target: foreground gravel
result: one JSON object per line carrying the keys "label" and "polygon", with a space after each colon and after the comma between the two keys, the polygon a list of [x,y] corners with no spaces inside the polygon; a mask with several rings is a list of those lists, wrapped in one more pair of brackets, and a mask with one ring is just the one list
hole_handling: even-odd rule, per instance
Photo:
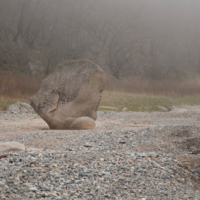
{"label": "foreground gravel", "polygon": [[[198,113],[178,114],[173,114],[173,119],[169,120],[171,114],[166,113],[166,117],[158,117],[152,113],[149,127],[122,129],[121,126],[113,124],[102,126],[101,129],[93,131],[54,131],[50,130],[45,132],[39,131],[36,133],[29,130],[30,134],[21,136],[13,136],[13,140],[17,141],[40,148],[43,147],[43,151],[21,152],[6,152],[0,154],[0,199],[90,199],[139,199],[143,200],[158,199],[200,199],[200,133],[200,124],[198,120],[191,120],[192,115],[194,119],[198,119]],[[3,112],[0,116],[0,121],[29,118],[34,119],[39,117],[35,114],[13,115]],[[136,113],[129,112],[126,119],[122,118],[130,127],[131,115],[135,123],[142,123],[146,124],[147,119],[142,118],[143,113],[136,118]],[[119,118],[120,113],[110,112],[99,112],[99,120],[103,122],[103,118],[114,120],[115,117]],[[7,130],[2,124],[1,133]],[[10,139],[5,138],[0,141],[10,141]],[[160,116],[165,116],[162,114],[157,113]]]}

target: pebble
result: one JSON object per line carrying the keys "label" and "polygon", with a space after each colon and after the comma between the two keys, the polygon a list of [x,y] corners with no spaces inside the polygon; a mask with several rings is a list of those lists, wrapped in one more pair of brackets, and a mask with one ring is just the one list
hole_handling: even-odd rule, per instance
{"label": "pebble", "polygon": [[29,190],[31,191],[35,191],[33,192],[37,191],[37,188],[35,187],[30,187]]}
{"label": "pebble", "polygon": [[[189,173],[182,171],[184,168],[179,165],[179,159],[174,155],[181,155],[186,154],[185,150],[175,147],[171,151],[170,148],[161,148],[153,149],[158,145],[164,145],[168,136],[178,130],[186,130],[190,132],[192,137],[200,138],[200,124],[192,124],[181,121],[180,124],[156,124],[154,127],[135,130],[121,130],[79,131],[70,132],[70,134],[77,134],[79,137],[70,137],[70,143],[66,146],[60,144],[53,149],[44,148],[41,152],[36,151],[28,152],[5,152],[0,155],[0,199],[100,199],[138,199],[143,200],[158,199],[199,199],[200,191],[195,185],[192,178],[200,174]],[[60,138],[64,141],[69,140],[69,135],[67,131],[62,132],[56,131],[43,136],[48,138],[52,136]],[[24,136],[23,139],[27,142],[37,139],[39,140],[41,135],[33,135]],[[185,138],[179,138],[173,137],[170,147],[177,144],[173,142],[185,141]],[[11,156],[1,158],[1,155],[12,154]],[[194,158],[199,159],[199,155],[190,155]],[[116,112],[109,113],[108,118],[115,114]],[[151,150],[145,150],[149,145]],[[21,141],[20,136],[16,141]],[[90,148],[84,146],[90,144]],[[99,115],[107,115],[101,113]]]}

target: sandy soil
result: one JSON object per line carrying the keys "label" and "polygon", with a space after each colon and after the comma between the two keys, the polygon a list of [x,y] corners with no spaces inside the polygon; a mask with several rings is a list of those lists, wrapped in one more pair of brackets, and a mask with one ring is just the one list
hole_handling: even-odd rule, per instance
{"label": "sandy soil", "polygon": [[[132,129],[135,130],[161,125],[161,126],[165,125],[176,124],[187,124],[187,123],[191,124],[200,125],[200,106],[185,106],[170,112],[154,112],[150,113],[146,112],[98,112],[98,118],[96,124],[97,130],[128,130]],[[0,113],[0,140],[11,140],[16,137],[23,136],[31,134],[45,134],[49,132],[70,132],[70,130],[50,130],[48,126],[45,121],[35,115],[28,114],[24,116],[22,115],[18,115],[6,114]]]}
{"label": "sandy soil", "polygon": [[[200,126],[200,106],[184,106],[169,112],[154,112],[150,113],[146,112],[98,112],[98,118],[96,122],[97,130],[89,130],[89,133],[100,131],[100,132],[104,131],[112,133],[114,131],[122,131],[122,135],[127,131],[140,131],[144,130],[144,133],[140,132],[133,151],[146,152],[161,152],[170,154],[177,158],[178,162],[182,163],[181,165],[187,166],[186,169],[192,169],[197,172],[199,178],[196,180],[196,175],[191,177],[193,178],[198,187],[200,183],[200,172],[199,168],[200,160],[200,148],[199,144],[200,140],[199,134]],[[77,142],[72,145],[74,139],[83,137],[85,131],[59,130],[50,130],[47,124],[35,114],[28,114],[16,115],[5,113],[0,113],[0,141],[19,141],[30,147],[53,149],[58,149],[62,146],[79,145]],[[140,143],[141,138],[146,138],[146,143],[144,144]],[[147,128],[155,128],[155,132],[149,129]]]}

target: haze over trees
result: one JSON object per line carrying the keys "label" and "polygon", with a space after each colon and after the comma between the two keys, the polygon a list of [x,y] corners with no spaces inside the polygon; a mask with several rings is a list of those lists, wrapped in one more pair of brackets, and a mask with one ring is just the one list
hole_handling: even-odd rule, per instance
{"label": "haze over trees", "polygon": [[[70,59],[79,59],[86,58],[91,60],[98,64],[108,73],[118,79],[125,77],[138,76],[150,79],[177,79],[195,74],[200,73],[200,1],[196,0],[168,0],[166,1],[158,0],[63,0],[0,0],[0,70],[9,70],[35,74],[42,73],[46,75],[50,73],[60,62]],[[36,65],[40,68],[32,70]]]}

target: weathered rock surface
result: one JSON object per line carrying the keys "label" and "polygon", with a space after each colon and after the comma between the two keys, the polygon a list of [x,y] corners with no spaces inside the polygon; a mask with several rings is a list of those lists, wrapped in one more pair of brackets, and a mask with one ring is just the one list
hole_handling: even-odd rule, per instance
{"label": "weathered rock surface", "polygon": [[[88,60],[78,60],[74,61],[70,60],[71,61],[66,61],[59,65],[58,66],[54,73],[51,74],[43,81],[40,89],[35,96],[29,99],[30,104],[38,114],[39,116],[45,120],[51,129],[69,129],[74,121],[81,117],[88,117],[96,120],[97,116],[96,112],[101,99],[101,94],[104,88],[105,84],[105,74],[101,68],[95,64]],[[88,118],[88,125],[91,122]],[[87,129],[84,125],[83,129]],[[87,119],[83,124],[86,124]],[[76,128],[73,125],[72,128]],[[88,129],[90,129],[89,125]],[[80,127],[77,129],[81,129]]]}
{"label": "weathered rock surface", "polygon": [[0,143],[0,152],[17,151],[25,151],[25,146],[22,144],[18,142],[12,141],[13,142],[8,142]]}
{"label": "weathered rock surface", "polygon": [[95,121],[91,118],[87,117],[81,117],[77,119],[72,123],[72,124],[70,128],[74,130],[74,129],[77,130],[92,129],[96,129]]}
{"label": "weathered rock surface", "polygon": [[12,113],[23,113],[34,112],[33,108],[27,103],[19,102],[17,102],[17,103],[9,105],[6,110],[6,111],[10,111]]}
{"label": "weathered rock surface", "polygon": [[28,151],[26,152],[32,151],[36,152],[44,150],[40,148],[39,150],[39,148],[29,147],[25,147],[25,145],[19,142],[13,141],[10,142],[4,142],[0,143],[0,152],[4,152],[17,151]]}

